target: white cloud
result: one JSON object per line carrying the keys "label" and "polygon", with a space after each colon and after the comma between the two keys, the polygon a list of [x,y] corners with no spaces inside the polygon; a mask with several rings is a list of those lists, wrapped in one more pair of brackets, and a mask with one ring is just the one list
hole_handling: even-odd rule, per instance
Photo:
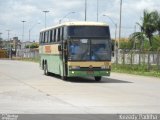
{"label": "white cloud", "polygon": [[[28,33],[28,29],[39,21],[41,22],[41,25],[37,25],[32,31],[32,39],[37,39],[38,37],[39,30],[44,27],[44,15],[43,10],[48,10],[51,12],[47,13],[47,25],[50,26],[58,23],[58,21],[70,12],[72,12],[73,11],[77,13],[71,14],[63,21],[72,20],[84,20],[84,0],[30,0],[0,0],[0,32],[4,32],[3,37],[7,39],[7,36],[6,29],[10,29],[13,31],[12,32],[11,36],[18,35],[21,39],[22,29],[22,20],[26,20],[25,27],[25,39],[27,40]],[[123,0],[122,26],[128,27],[130,28],[123,28],[122,31],[122,35],[125,36],[129,35],[130,33],[134,31],[134,27],[135,23],[139,21],[143,13],[143,10],[146,9],[152,10],[154,9],[159,10],[160,4],[159,0]],[[115,23],[119,24],[119,12],[120,0],[99,0],[99,21],[107,22],[111,27],[111,33],[113,37],[114,35],[114,25],[107,18],[102,16],[103,14],[107,14],[108,15],[113,19]],[[90,21],[96,21],[96,1],[98,0],[88,0],[87,13],[87,19]]]}

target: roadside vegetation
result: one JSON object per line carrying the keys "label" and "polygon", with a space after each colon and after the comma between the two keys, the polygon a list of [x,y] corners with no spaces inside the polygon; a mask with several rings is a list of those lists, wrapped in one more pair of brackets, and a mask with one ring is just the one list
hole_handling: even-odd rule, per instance
{"label": "roadside vegetation", "polygon": [[31,58],[26,58],[18,57],[20,58],[16,57],[13,57],[12,60],[15,60],[26,61],[39,63],[39,57]]}
{"label": "roadside vegetation", "polygon": [[151,70],[149,72],[148,70],[148,66],[146,65],[131,65],[133,66],[129,65],[125,65],[119,64],[118,65],[114,64],[112,66],[112,72],[124,73],[137,75],[148,76],[159,77],[160,79],[160,71],[158,70],[156,65],[153,65]]}
{"label": "roadside vegetation", "polygon": [[[141,17],[141,21],[140,23],[136,23],[139,27],[140,31],[139,32],[135,32],[130,35],[129,38],[122,38],[120,41],[119,47],[123,53],[122,62],[121,64],[113,64],[112,69],[112,71],[116,72],[134,74],[143,75],[147,76],[151,76],[160,77],[160,13],[157,11],[150,11],[144,10],[143,16]],[[137,64],[132,63],[132,58],[136,53],[139,57],[139,63]],[[125,59],[124,57],[127,52],[128,57],[129,55],[130,57],[130,63],[125,63]],[[151,65],[151,55],[153,56],[152,59],[156,59],[154,64],[152,63]],[[147,56],[147,62],[145,62],[145,56]]]}
{"label": "roadside vegetation", "polygon": [[38,48],[39,46],[39,44],[37,43],[33,43],[30,45],[26,45],[25,48],[32,48],[30,49],[34,48]]}
{"label": "roadside vegetation", "polygon": [[131,49],[146,50],[150,49],[151,50],[155,50],[159,49],[160,45],[160,13],[157,12],[159,11],[151,11],[151,12],[144,10],[143,17],[141,17],[141,23],[137,23],[137,24],[139,27],[141,31],[139,32],[135,32],[130,35],[128,39],[122,38],[120,41],[120,49]]}

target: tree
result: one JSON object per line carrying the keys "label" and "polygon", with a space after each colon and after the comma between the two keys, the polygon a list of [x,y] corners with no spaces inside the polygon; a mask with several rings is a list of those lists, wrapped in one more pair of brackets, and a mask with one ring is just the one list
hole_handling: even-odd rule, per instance
{"label": "tree", "polygon": [[122,49],[132,49],[132,41],[125,38],[121,38],[119,44],[119,48]]}
{"label": "tree", "polygon": [[136,32],[132,34],[131,34],[130,38],[133,42],[135,46],[136,41],[137,41],[142,45],[140,45],[142,50],[144,42],[144,40],[149,40],[150,46],[151,47],[152,47],[152,43],[153,33],[155,33],[157,30],[157,24],[159,17],[158,12],[156,11],[149,12],[145,10],[144,9],[143,17],[141,19],[141,23],[137,23],[139,26],[141,30],[140,32]]}
{"label": "tree", "polygon": [[37,43],[32,43],[31,45],[27,45],[24,47],[29,48],[38,48],[39,46],[39,44]]}
{"label": "tree", "polygon": [[156,27],[157,25],[157,30],[159,34],[160,37],[160,13],[157,14],[158,18],[157,20],[157,24]]}

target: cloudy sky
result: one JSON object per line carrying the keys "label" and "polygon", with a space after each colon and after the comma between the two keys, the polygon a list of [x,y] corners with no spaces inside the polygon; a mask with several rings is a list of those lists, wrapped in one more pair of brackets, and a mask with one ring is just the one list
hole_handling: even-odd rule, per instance
{"label": "cloudy sky", "polygon": [[[58,24],[60,19],[67,15],[67,17],[66,18],[62,20],[62,22],[69,21],[84,21],[84,1],[86,0],[0,0],[0,32],[3,39],[7,39],[8,35],[7,31],[5,30],[11,30],[10,33],[10,37],[18,36],[20,40],[21,39],[22,39],[23,24],[21,21],[25,20],[24,27],[24,40],[27,41],[29,37],[29,29],[31,29],[31,38],[32,42],[33,40],[38,41],[38,36],[40,29],[44,28],[45,24],[44,22],[45,20],[44,14],[42,11],[46,10],[50,11],[47,15],[47,26],[50,26]],[[150,10],[156,10],[160,11],[160,4],[159,0],[123,0],[122,15],[122,37],[126,37],[130,34],[136,30],[137,31],[138,31],[138,27],[135,28],[136,22],[140,22],[140,19],[143,14],[143,10],[145,9]],[[119,24],[119,12],[120,0],[99,0],[99,21],[108,23],[110,25],[111,33],[112,38],[114,38],[114,33],[115,27],[111,20],[107,17],[104,17],[103,14],[105,14],[109,16],[114,22],[114,23]],[[87,21],[96,21],[97,19],[97,0],[87,0]],[[72,12],[76,12],[71,14],[68,14]]]}

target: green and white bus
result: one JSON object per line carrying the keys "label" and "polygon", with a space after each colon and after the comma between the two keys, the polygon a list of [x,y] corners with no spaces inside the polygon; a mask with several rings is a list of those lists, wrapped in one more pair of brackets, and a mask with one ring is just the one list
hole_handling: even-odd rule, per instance
{"label": "green and white bus", "polygon": [[59,25],[44,29],[40,31],[40,44],[39,48],[40,58],[40,65],[43,70],[45,75],[48,75],[48,73],[52,73],[60,75],[65,80],[69,77],[94,77],[96,81],[100,81],[102,76],[108,76],[110,75],[111,67],[111,56],[112,50],[109,26],[107,24],[98,22],[66,22],[68,23],[59,24]]}

